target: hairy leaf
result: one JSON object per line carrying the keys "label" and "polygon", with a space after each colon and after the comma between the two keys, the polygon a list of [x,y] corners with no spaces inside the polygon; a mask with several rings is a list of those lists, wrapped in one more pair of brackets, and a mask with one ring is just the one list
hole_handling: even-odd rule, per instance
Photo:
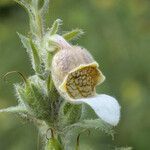
{"label": "hairy leaf", "polygon": [[3,109],[0,109],[0,113],[23,113],[27,112],[27,110],[25,106],[17,105],[19,106],[14,106]]}
{"label": "hairy leaf", "polygon": [[83,35],[84,32],[80,29],[75,29],[71,31],[64,34],[63,33],[64,40],[65,38],[68,42],[69,41],[77,39],[82,35]]}
{"label": "hairy leaf", "polygon": [[80,122],[76,123],[65,128],[65,130],[71,129],[74,128],[79,128],[88,129],[92,129],[92,128],[104,131],[104,132],[113,136],[114,132],[112,129],[112,126],[111,126],[104,122],[100,119],[91,119],[89,120],[84,120]]}
{"label": "hairy leaf", "polygon": [[103,131],[108,134],[112,136],[113,138],[114,132],[115,131],[113,131],[111,126],[105,123],[99,119],[92,119],[90,120],[84,120],[80,122],[74,124],[66,127],[63,131],[62,139],[64,144],[65,149],[68,150],[73,150],[70,145],[71,145],[71,143],[77,144],[75,142],[78,135],[82,132],[89,129],[95,129]]}
{"label": "hairy leaf", "polygon": [[59,29],[62,24],[62,20],[61,19],[57,19],[56,22],[55,20],[50,30],[50,35],[53,35],[57,33]]}
{"label": "hairy leaf", "polygon": [[26,48],[27,53],[28,53],[31,60],[32,66],[35,71],[40,74],[42,70],[41,69],[41,61],[40,57],[38,53],[38,51],[34,43],[33,42],[33,41],[19,33],[18,32],[19,38],[20,38],[22,43],[24,47],[25,48]]}

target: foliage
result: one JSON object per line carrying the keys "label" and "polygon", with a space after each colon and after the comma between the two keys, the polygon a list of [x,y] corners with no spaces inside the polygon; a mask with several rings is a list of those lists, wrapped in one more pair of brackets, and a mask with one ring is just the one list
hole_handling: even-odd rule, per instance
{"label": "foliage", "polygon": [[[61,96],[56,90],[56,85],[54,86],[53,80],[51,74],[52,74],[51,67],[51,60],[53,56],[53,51],[59,50],[59,41],[58,44],[56,39],[62,37],[57,41],[61,40],[66,40],[70,41],[79,38],[83,34],[82,30],[78,29],[67,32],[61,36],[58,34],[62,20],[58,19],[55,21],[50,29],[46,29],[44,25],[44,15],[46,11],[49,0],[45,0],[40,7],[38,0],[26,1],[28,0],[16,0],[16,2],[22,6],[27,12],[29,16],[30,32],[28,36],[25,36],[19,33],[18,34],[21,41],[29,56],[31,63],[33,69],[35,74],[30,77],[25,77],[21,72],[17,71],[8,72],[8,73],[4,75],[4,78],[13,73],[17,73],[23,78],[23,83],[18,84],[14,84],[15,89],[18,100],[18,106],[14,107],[10,107],[5,109],[1,109],[0,112],[15,113],[23,119],[34,120],[32,121],[38,129],[41,137],[45,144],[42,149],[49,150],[56,149],[54,150],[68,149],[68,145],[67,141],[72,138],[69,136],[77,133],[80,134],[82,128],[85,129],[91,129],[89,128],[100,129],[113,136],[112,127],[104,123],[99,119],[83,120],[85,119],[81,118],[83,112],[82,109],[82,104],[78,105],[74,105],[65,101]],[[51,135],[50,139],[46,139],[47,134],[46,130],[47,126],[51,131]],[[46,129],[44,131],[40,130],[42,126]],[[77,145],[77,150],[79,145]]]}
{"label": "foliage", "polygon": [[[78,1],[67,1],[63,3],[59,0],[52,4],[54,14],[51,18],[51,20],[59,15],[64,21],[65,29],[72,26],[78,26],[84,28],[85,34],[86,37],[79,41],[88,48],[96,49],[92,53],[102,65],[106,76],[109,82],[107,82],[98,90],[102,92],[105,90],[120,98],[123,108],[122,112],[123,112],[122,120],[118,130],[119,130],[115,141],[116,145],[133,145],[137,149],[148,149],[149,147],[147,140],[149,136],[149,119],[144,118],[148,118],[149,110],[149,74],[148,70],[149,58],[149,26],[148,18],[149,10],[148,8],[149,2],[145,0],[141,2],[137,0],[122,2],[124,1],[111,0],[109,4],[105,1],[96,1],[98,0],[84,2]],[[23,33],[26,28],[26,18],[23,12],[16,7],[12,6],[10,9],[11,14],[4,12],[2,14],[6,15],[4,19],[1,15],[0,22],[0,42],[1,58],[0,62],[1,66],[1,75],[11,70],[17,69],[28,74],[32,73],[24,53],[18,42],[15,34],[16,30]],[[20,124],[16,123],[8,116],[2,117],[1,115],[1,144],[2,149],[16,149],[20,146],[22,150],[25,142],[26,144],[32,146],[24,149],[36,149],[31,145],[35,145],[36,139],[33,140],[33,137],[36,137],[34,128],[32,127],[34,136],[30,132],[29,128],[23,126],[21,131],[15,131]],[[15,101],[9,101],[9,99],[14,99],[9,85],[1,85],[1,108],[15,103]],[[88,136],[85,141],[98,148],[102,145],[100,142],[93,144]],[[13,139],[13,144],[9,138],[10,134],[14,135],[14,130],[18,137]],[[105,138],[106,143],[110,143],[109,138]],[[32,138],[25,139],[25,135]],[[9,146],[5,141],[10,142]],[[19,136],[22,141],[19,141]],[[102,140],[102,137],[98,138]],[[98,136],[100,136],[98,132]]]}

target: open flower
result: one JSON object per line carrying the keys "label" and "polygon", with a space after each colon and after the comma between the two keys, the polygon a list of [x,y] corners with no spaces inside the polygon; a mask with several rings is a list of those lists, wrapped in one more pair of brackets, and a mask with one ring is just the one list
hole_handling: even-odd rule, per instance
{"label": "open flower", "polygon": [[73,46],[68,43],[66,45],[66,41],[60,36],[56,34],[54,38],[54,42],[58,43],[60,47],[60,49],[54,56],[52,62],[52,69],[51,67],[52,77],[55,85],[57,89],[61,95],[63,97],[70,102],[75,104],[84,103],[88,104],[102,120],[114,126],[118,124],[120,117],[120,106],[116,99],[110,96],[104,94],[100,94],[100,95],[96,93],[96,87],[97,85],[102,83],[105,79],[105,78],[101,71],[100,71],[98,63],[94,60],[90,53],[85,49],[78,46]]}

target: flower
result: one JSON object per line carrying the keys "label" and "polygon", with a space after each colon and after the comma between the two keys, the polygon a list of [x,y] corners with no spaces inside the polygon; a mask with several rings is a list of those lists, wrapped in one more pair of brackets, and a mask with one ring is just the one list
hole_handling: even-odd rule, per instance
{"label": "flower", "polygon": [[98,64],[87,50],[79,46],[74,46],[70,44],[62,37],[58,35],[53,36],[54,42],[55,42],[59,45],[60,49],[56,53],[53,58],[52,60],[52,64],[51,71],[53,80],[55,85],[57,89],[61,95],[63,97],[70,102],[76,104],[85,103],[89,105],[102,120],[114,126],[118,124],[120,117],[120,106],[116,99],[110,96],[103,94],[97,94],[96,91],[96,87],[97,85],[102,83],[105,79],[105,77],[100,70]]}

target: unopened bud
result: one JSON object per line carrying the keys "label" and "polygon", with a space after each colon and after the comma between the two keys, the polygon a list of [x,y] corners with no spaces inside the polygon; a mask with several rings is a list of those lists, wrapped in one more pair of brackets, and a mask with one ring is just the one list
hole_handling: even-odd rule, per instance
{"label": "unopened bud", "polygon": [[46,150],[62,150],[61,146],[57,139],[53,138],[50,138],[47,143],[45,149]]}

